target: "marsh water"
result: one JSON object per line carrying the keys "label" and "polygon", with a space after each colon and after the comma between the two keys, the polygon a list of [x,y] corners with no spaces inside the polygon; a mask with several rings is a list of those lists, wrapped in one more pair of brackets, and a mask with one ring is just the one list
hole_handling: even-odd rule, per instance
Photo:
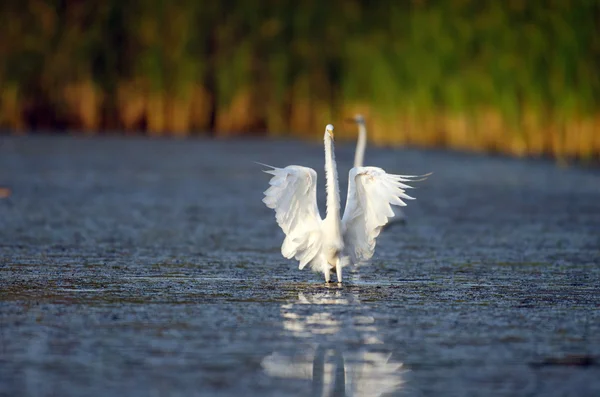
{"label": "marsh water", "polygon": [[[0,186],[10,190],[8,197],[0,199],[0,396],[433,396],[600,396],[600,170],[592,167],[560,166],[547,160],[523,160],[445,152],[367,148],[366,163],[404,174],[435,173],[410,193],[417,199],[405,207],[407,223],[393,225],[382,232],[371,264],[346,271],[346,284],[325,286],[322,277],[280,256],[283,235],[271,211],[260,201],[270,179],[253,160],[280,166],[299,164],[314,167],[319,173],[319,200],[323,204],[323,148],[318,144],[293,141],[51,137],[34,136],[0,138]],[[343,200],[354,148],[350,142],[336,146]]]}

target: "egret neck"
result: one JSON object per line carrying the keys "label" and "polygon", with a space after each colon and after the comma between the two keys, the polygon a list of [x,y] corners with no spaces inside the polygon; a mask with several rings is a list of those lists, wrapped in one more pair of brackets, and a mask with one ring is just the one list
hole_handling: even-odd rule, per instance
{"label": "egret neck", "polygon": [[367,141],[366,132],[366,128],[364,122],[359,121],[358,124],[359,133],[354,162],[354,167],[363,167],[364,155]]}
{"label": "egret neck", "polygon": [[332,134],[333,126],[330,131],[326,130],[324,138],[325,156],[326,191],[327,199],[325,223],[326,223],[332,232],[334,239],[341,241],[341,235],[340,226],[341,222],[340,217],[340,204],[339,187],[336,162],[335,161],[334,147]]}

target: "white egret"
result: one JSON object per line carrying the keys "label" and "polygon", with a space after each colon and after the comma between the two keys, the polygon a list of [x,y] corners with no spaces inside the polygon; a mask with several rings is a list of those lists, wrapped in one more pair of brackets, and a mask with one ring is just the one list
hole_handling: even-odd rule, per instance
{"label": "white egret", "polygon": [[[360,114],[356,114],[354,117],[347,120],[348,121],[356,123],[358,127],[358,136],[354,162],[354,167],[362,167],[364,159],[364,153],[366,148],[367,140],[367,136],[366,125],[364,117]],[[406,216],[403,211],[399,208],[396,207],[391,210],[395,213],[391,218],[388,223],[406,222]]]}
{"label": "white egret", "polygon": [[283,256],[289,259],[294,258],[299,261],[299,268],[303,269],[308,263],[314,271],[324,272],[325,282],[330,282],[331,272],[335,268],[338,282],[342,282],[342,268],[350,264],[356,265],[371,258],[374,252],[377,236],[393,214],[391,205],[405,206],[403,199],[415,199],[405,194],[405,189],[412,188],[402,182],[415,182],[423,179],[414,179],[427,176],[408,176],[387,174],[383,169],[375,167],[355,167],[350,170],[347,198],[344,214],[340,218],[340,201],[338,179],[333,144],[334,136],[332,124],[327,124],[324,136],[326,188],[327,198],[326,217],[322,219],[317,205],[316,194],[317,173],[311,168],[296,165],[292,165],[282,168],[261,164],[272,169],[263,171],[274,176],[269,181],[270,186],[264,193],[263,203],[275,210],[277,222],[286,235],[281,250]]}
{"label": "white egret", "polygon": [[[304,347],[301,352],[276,351],[263,358],[261,365],[267,375],[284,379],[301,379],[312,383],[310,396],[381,396],[399,392],[406,382],[404,364],[395,359],[384,342],[384,333],[377,327],[369,306],[360,301],[360,291],[345,291],[341,289],[327,289],[321,292],[306,291],[298,293],[298,298],[295,302],[289,301],[280,307],[283,331],[297,338],[311,338],[316,341],[311,345]],[[345,342],[349,334],[363,342],[359,346],[348,346]],[[351,314],[344,310],[344,307],[352,307]]]}

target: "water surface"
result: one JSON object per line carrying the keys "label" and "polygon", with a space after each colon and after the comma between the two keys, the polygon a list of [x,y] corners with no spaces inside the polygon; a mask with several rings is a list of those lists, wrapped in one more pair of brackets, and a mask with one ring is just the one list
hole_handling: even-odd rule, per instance
{"label": "water surface", "polygon": [[[323,204],[323,151],[320,145],[292,142],[43,137],[0,139],[0,186],[10,188],[10,196],[0,199],[0,395],[12,396],[191,396],[267,396],[376,395],[600,396],[600,171],[581,167],[559,167],[545,160],[521,160],[431,151],[368,148],[365,162],[396,173],[417,174],[433,171],[432,177],[410,193],[418,198],[405,208],[409,222],[391,227],[380,236],[372,264],[346,272],[348,284],[325,286],[322,275],[296,269],[298,264],[280,257],[281,234],[272,212],[260,202],[269,178],[253,160],[275,165],[299,164],[314,167],[319,173],[319,198]],[[337,144],[343,199],[354,145]]]}

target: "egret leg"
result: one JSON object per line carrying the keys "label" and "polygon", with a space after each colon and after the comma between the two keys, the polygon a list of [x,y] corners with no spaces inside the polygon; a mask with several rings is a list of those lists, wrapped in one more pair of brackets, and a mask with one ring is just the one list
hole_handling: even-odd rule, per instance
{"label": "egret leg", "polygon": [[338,283],[342,283],[342,264],[340,259],[338,258],[336,262],[336,269],[337,279]]}
{"label": "egret leg", "polygon": [[331,282],[330,277],[331,277],[331,273],[330,268],[328,264],[327,263],[324,269],[325,282],[328,283],[330,283]]}

